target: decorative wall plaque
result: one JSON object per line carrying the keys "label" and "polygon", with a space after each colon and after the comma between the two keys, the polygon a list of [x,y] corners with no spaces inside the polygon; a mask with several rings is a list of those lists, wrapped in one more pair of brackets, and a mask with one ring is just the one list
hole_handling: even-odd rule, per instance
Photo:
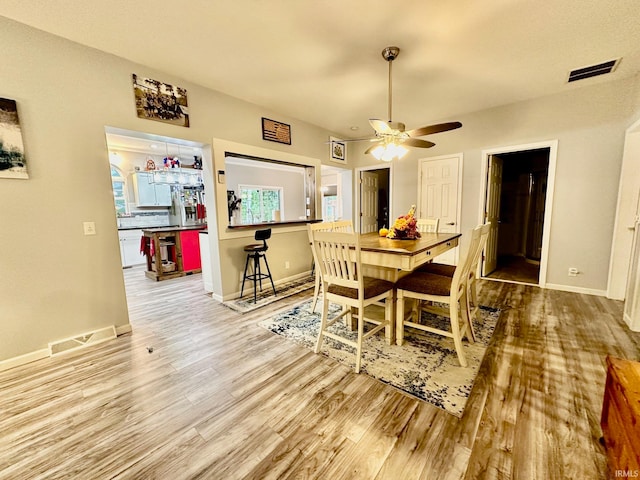
{"label": "decorative wall plaque", "polygon": [[262,138],[265,140],[291,145],[291,129],[290,125],[262,117]]}

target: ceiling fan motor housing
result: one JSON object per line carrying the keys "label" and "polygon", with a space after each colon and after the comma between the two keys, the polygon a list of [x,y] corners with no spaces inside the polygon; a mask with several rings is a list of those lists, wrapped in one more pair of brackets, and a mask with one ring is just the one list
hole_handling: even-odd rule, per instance
{"label": "ceiling fan motor housing", "polygon": [[389,46],[391,47],[387,47],[382,51],[382,55],[385,60],[389,61],[389,62],[394,60],[398,56],[400,51],[399,47],[393,46]]}
{"label": "ceiling fan motor housing", "polygon": [[405,124],[401,122],[394,122],[390,120],[387,122],[390,128],[399,132],[404,132],[405,130]]}

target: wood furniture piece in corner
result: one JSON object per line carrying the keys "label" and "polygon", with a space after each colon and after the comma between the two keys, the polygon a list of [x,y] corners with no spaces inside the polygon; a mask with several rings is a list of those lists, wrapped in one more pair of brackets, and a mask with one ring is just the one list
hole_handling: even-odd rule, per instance
{"label": "wood furniture piece in corner", "polygon": [[613,478],[621,477],[630,478],[640,476],[640,363],[608,356],[606,357],[607,372],[601,420],[601,425],[611,474]]}

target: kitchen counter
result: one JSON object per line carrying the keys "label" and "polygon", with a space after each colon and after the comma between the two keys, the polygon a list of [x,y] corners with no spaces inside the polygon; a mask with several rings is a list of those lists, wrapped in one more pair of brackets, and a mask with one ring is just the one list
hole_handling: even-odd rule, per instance
{"label": "kitchen counter", "polygon": [[126,227],[118,227],[118,231],[122,231],[139,230],[143,230],[153,228],[166,228],[173,227],[177,228],[177,226],[157,227],[137,226],[128,226]]}
{"label": "kitchen counter", "polygon": [[307,219],[303,220],[282,221],[278,222],[268,222],[247,224],[231,225],[227,225],[227,229],[242,230],[260,228],[268,227],[281,226],[285,226],[300,225],[312,223],[318,223],[324,221],[321,219]]}
{"label": "kitchen counter", "polygon": [[143,233],[146,232],[154,233],[165,232],[183,231],[194,230],[202,230],[207,228],[206,223],[201,225],[186,226],[184,227],[174,226],[158,227],[142,228]]}

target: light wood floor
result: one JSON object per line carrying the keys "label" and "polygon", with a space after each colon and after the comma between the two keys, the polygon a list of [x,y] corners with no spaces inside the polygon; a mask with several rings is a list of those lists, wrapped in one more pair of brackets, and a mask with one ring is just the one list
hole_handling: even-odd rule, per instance
{"label": "light wood floor", "polygon": [[621,303],[598,297],[546,290],[528,286],[482,280],[480,292],[484,304],[504,309],[462,419],[417,400],[257,327],[258,319],[310,297],[312,290],[243,316],[204,296],[198,275],[157,283],[145,278],[140,270],[125,271],[133,333],[80,353],[40,361],[0,373],[0,479],[287,479],[298,478],[339,479],[600,479],[608,476],[599,424],[605,375],[605,355],[639,359],[640,335],[630,333],[621,321]]}

